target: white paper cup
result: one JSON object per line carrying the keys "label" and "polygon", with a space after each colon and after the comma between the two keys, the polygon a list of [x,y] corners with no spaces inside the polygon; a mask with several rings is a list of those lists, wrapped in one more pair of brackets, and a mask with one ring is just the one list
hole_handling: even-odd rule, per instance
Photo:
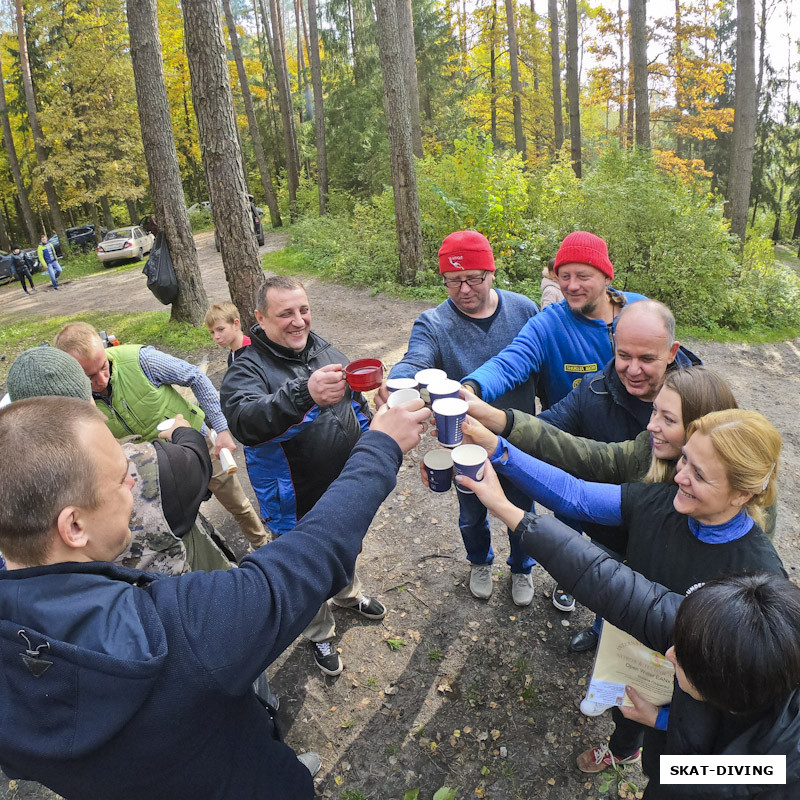
{"label": "white paper cup", "polygon": [[442,370],[432,368],[417,371],[414,377],[418,384],[421,396],[426,405],[430,406],[430,397],[427,388],[429,384],[448,379],[447,373]]}
{"label": "white paper cup", "polygon": [[450,398],[458,398],[461,388],[461,384],[457,381],[448,379],[438,380],[429,384],[427,388],[432,403],[439,399]]}
{"label": "white paper cup", "polygon": [[437,439],[443,446],[451,448],[459,446],[463,440],[462,425],[468,410],[468,405],[466,401],[456,398],[446,398],[435,401],[431,406],[435,417],[437,432]]}
{"label": "white paper cup", "polygon": [[400,389],[390,393],[387,402],[388,407],[392,408],[420,399],[420,394],[416,389],[410,388]]}
{"label": "white paper cup", "polygon": [[422,460],[427,474],[430,491],[437,493],[443,493],[448,491],[451,487],[453,479],[453,464],[451,453],[447,450],[438,449],[427,452]]}
{"label": "white paper cup", "polygon": [[386,380],[386,385],[390,393],[404,389],[418,389],[418,384],[415,378],[390,378]]}
{"label": "white paper cup", "polygon": [[[488,454],[483,447],[473,444],[459,445],[452,450],[452,455],[454,467],[454,476],[465,475],[476,481],[482,481],[484,473],[484,467]],[[456,487],[459,492],[473,494],[475,493],[456,482]]]}
{"label": "white paper cup", "polygon": [[160,422],[157,426],[157,432],[163,432],[169,430],[174,426],[175,422],[175,418],[171,418]]}

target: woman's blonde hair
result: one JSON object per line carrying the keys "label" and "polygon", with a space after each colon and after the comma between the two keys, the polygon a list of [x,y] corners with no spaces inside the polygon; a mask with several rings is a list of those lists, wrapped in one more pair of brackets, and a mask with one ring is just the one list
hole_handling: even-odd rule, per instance
{"label": "woman's blonde hair", "polygon": [[[739,408],[728,382],[716,372],[704,366],[699,365],[686,368],[667,371],[663,386],[675,391],[680,398],[682,419],[684,430],[695,420],[714,411]],[[642,481],[650,483],[672,483],[676,473],[676,459],[668,460],[658,458],[653,454],[650,469]]]}
{"label": "woman's blonde hair", "polygon": [[708,414],[692,422],[687,429],[687,438],[697,432],[709,437],[715,452],[722,462],[732,491],[744,491],[752,495],[745,505],[750,516],[759,524],[763,523],[763,508],[771,506],[776,501],[776,485],[778,470],[778,460],[782,444],[781,436],[775,427],[759,412],[741,409],[729,409]]}

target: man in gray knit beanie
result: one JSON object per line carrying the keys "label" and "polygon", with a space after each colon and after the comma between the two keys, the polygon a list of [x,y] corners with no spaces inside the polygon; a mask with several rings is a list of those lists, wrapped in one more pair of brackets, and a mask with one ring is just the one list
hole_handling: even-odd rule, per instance
{"label": "man in gray knit beanie", "polygon": [[51,396],[60,396],[73,397],[87,401],[92,399],[90,380],[85,375],[80,365],[74,357],[56,348],[48,346],[39,346],[27,350],[20,354],[10,367],[7,379],[7,388],[11,401],[18,401],[30,397]]}

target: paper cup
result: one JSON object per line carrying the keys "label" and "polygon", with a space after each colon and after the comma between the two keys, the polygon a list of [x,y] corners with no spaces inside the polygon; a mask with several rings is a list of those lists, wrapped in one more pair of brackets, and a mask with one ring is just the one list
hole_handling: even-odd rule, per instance
{"label": "paper cup", "polygon": [[390,393],[404,389],[418,389],[418,382],[413,378],[391,378],[386,381],[387,388]]}
{"label": "paper cup", "polygon": [[[454,476],[465,475],[476,481],[482,481],[484,472],[484,467],[488,454],[484,448],[478,445],[468,444],[453,448],[452,455],[454,467]],[[459,492],[473,494],[474,492],[462,486],[456,482],[456,487]]]}
{"label": "paper cup", "polygon": [[389,396],[387,402],[388,407],[392,408],[420,399],[420,393],[415,389],[409,388],[393,391]]}
{"label": "paper cup", "polygon": [[428,385],[428,392],[432,403],[439,399],[450,398],[458,398],[461,385],[458,381],[447,379],[434,381]]}
{"label": "paper cup", "polygon": [[418,384],[421,396],[426,405],[430,406],[430,398],[427,387],[431,383],[447,379],[447,374],[442,370],[430,368],[418,371],[414,377]]}
{"label": "paper cup", "polygon": [[422,460],[427,474],[429,484],[429,488],[432,492],[439,493],[447,492],[451,488],[453,477],[453,461],[449,451],[440,449],[428,451]]}
{"label": "paper cup", "polygon": [[459,446],[463,442],[462,424],[467,414],[468,406],[466,401],[455,398],[446,398],[433,402],[432,409],[435,417],[438,441],[443,445],[450,448]]}
{"label": "paper cup", "polygon": [[169,430],[174,426],[175,422],[175,418],[171,418],[160,422],[157,426],[157,432],[163,432]]}

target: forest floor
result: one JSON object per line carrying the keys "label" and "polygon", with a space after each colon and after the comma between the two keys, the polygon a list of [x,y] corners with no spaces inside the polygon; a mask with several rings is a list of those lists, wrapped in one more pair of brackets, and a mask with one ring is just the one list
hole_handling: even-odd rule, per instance
{"label": "forest floor", "polygon": [[[527,609],[515,608],[510,597],[507,538],[499,522],[493,521],[495,591],[488,603],[475,600],[468,591],[468,570],[457,526],[457,502],[453,492],[439,497],[421,487],[418,462],[434,442],[428,437],[404,459],[396,488],[377,513],[365,542],[359,566],[366,592],[380,598],[390,611],[381,623],[364,623],[345,611],[337,609],[338,643],[346,669],[338,678],[324,677],[314,665],[306,643],[299,639],[269,670],[273,688],[280,696],[286,739],[297,751],[316,750],[324,762],[317,780],[318,795],[335,800],[398,800],[418,788],[420,800],[430,800],[440,787],[452,787],[455,798],[590,800],[619,796],[618,780],[583,775],[575,767],[576,754],[605,740],[610,731],[610,715],[586,719],[578,709],[592,665],[592,655],[571,655],[566,647],[573,634],[592,620],[586,608],[564,615],[551,605],[552,579],[539,567],[534,568],[535,600]],[[780,509],[775,543],[791,576],[797,579],[800,555],[797,544],[800,527],[800,440],[797,423],[797,399],[800,394],[800,339],[781,343],[750,345],[689,341],[684,343],[729,380],[741,406],[762,411],[783,434],[784,446],[780,469]],[[398,300],[306,277],[314,329],[352,358],[379,356],[388,368],[402,357],[414,318],[431,304]],[[30,298],[2,293],[1,324],[20,315],[70,314],[93,309],[146,311],[163,309],[148,292],[138,271],[94,276],[68,284],[62,292],[41,291]],[[223,270],[210,233],[195,237],[210,302],[227,298]],[[54,798],[52,793],[33,783],[1,780],[0,800]],[[212,499],[207,505],[212,519],[240,555],[246,548],[235,524]],[[211,348],[192,357],[208,356],[209,374],[217,386],[225,370],[225,353]],[[637,766],[625,770],[622,795],[634,796],[646,782]],[[261,252],[285,246],[285,234],[272,234]],[[240,478],[250,491],[239,447]]]}

